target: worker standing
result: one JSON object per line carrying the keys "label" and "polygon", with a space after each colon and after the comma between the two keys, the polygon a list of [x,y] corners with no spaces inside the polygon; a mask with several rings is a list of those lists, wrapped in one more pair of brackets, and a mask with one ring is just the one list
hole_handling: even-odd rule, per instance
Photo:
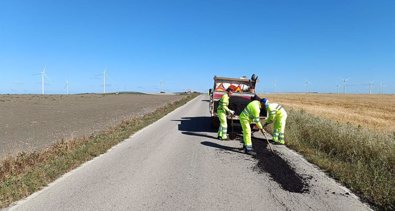
{"label": "worker standing", "polygon": [[262,101],[254,100],[253,101],[249,103],[241,113],[239,117],[243,132],[243,137],[244,147],[245,153],[250,154],[252,154],[252,152],[251,129],[250,124],[256,124],[259,129],[262,129],[263,127],[260,121],[260,112],[264,105]]}
{"label": "worker standing", "polygon": [[284,137],[285,126],[287,117],[287,113],[284,108],[280,105],[276,103],[270,103],[268,102],[270,101],[263,97],[262,101],[265,106],[268,113],[268,117],[265,122],[264,127],[273,122],[274,122],[273,141],[278,144],[285,144]]}
{"label": "worker standing", "polygon": [[226,113],[230,113],[232,116],[234,113],[234,111],[229,109],[228,107],[229,105],[229,98],[232,94],[232,89],[227,87],[226,92],[221,98],[217,109],[217,113],[220,123],[219,129],[218,132],[218,139],[223,140],[227,140],[227,118]]}

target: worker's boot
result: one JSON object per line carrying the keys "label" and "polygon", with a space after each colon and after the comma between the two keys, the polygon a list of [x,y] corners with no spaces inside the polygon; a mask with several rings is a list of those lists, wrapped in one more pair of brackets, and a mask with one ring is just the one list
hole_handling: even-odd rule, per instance
{"label": "worker's boot", "polygon": [[279,145],[284,145],[285,143],[284,139],[279,139],[275,141],[274,144]]}
{"label": "worker's boot", "polygon": [[217,139],[221,140],[222,134],[222,128],[220,125],[218,132],[218,134]]}
{"label": "worker's boot", "polygon": [[228,139],[227,134],[227,128],[226,127],[222,127],[222,131],[221,140],[224,141]]}
{"label": "worker's boot", "polygon": [[227,141],[228,140],[228,136],[222,136],[222,138],[221,136],[219,140],[223,141]]}
{"label": "worker's boot", "polygon": [[252,146],[244,146],[244,152],[247,154],[251,155],[255,155],[257,154],[253,151]]}
{"label": "worker's boot", "polygon": [[284,137],[284,133],[281,133],[280,131],[279,135],[279,139],[278,140],[279,144],[284,145],[285,144]]}

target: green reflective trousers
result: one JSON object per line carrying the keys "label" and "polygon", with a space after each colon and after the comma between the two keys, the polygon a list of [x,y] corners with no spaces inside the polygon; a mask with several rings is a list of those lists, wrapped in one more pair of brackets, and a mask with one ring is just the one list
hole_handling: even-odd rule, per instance
{"label": "green reflective trousers", "polygon": [[274,122],[273,140],[274,142],[278,142],[282,144],[284,144],[285,143],[284,138],[284,134],[286,122],[287,116],[286,112],[284,112],[280,114],[282,115],[276,115]]}
{"label": "green reflective trousers", "polygon": [[226,112],[221,110],[219,110],[218,112],[217,110],[218,119],[219,117],[220,124],[218,132],[218,136],[222,139],[227,139],[227,119]]}
{"label": "green reflective trousers", "polygon": [[250,123],[251,125],[249,118],[241,114],[240,117],[240,123],[242,127],[243,133],[243,138],[244,146],[247,148],[252,148],[251,134],[251,130]]}

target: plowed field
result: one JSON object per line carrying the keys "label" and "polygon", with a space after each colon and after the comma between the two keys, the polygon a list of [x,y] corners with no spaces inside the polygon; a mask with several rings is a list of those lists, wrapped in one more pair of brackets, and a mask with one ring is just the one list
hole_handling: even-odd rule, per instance
{"label": "plowed field", "polygon": [[183,97],[179,95],[151,95],[135,94],[103,95],[87,94],[84,95],[0,95],[0,158],[4,158],[7,155],[13,155],[21,151],[30,151],[43,148],[59,140],[91,135],[122,122],[123,120],[154,111],[155,109]]}

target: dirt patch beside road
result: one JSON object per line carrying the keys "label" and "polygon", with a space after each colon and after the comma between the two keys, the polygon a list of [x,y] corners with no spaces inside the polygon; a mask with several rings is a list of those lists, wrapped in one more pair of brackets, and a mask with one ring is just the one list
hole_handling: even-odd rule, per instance
{"label": "dirt patch beside road", "polygon": [[124,120],[151,112],[160,107],[168,103],[173,102],[182,98],[180,95],[154,95],[132,94],[107,95],[86,94],[82,95],[0,95],[0,160],[8,155],[14,155],[22,151],[31,151],[44,148],[59,140],[91,135],[110,127],[120,123]]}

